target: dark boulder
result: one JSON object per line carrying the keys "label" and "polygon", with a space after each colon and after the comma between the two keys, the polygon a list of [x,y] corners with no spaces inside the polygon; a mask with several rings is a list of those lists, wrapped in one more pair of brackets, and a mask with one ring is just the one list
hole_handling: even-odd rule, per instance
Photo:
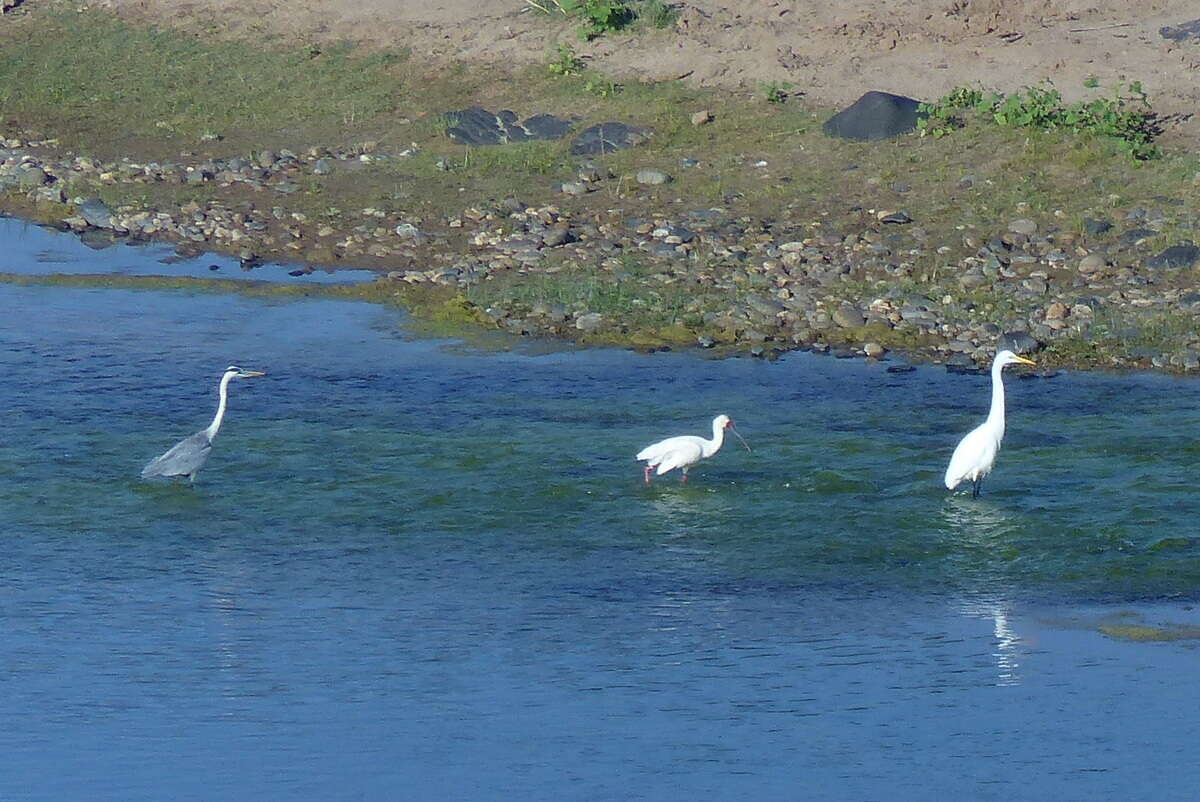
{"label": "dark boulder", "polygon": [[1122,245],[1133,246],[1138,244],[1145,240],[1158,235],[1160,232],[1156,230],[1148,228],[1136,228],[1125,232],[1120,236],[1119,241]]}
{"label": "dark boulder", "polygon": [[1173,269],[1188,268],[1194,265],[1200,258],[1200,247],[1190,244],[1182,244],[1166,248],[1145,261],[1146,267],[1158,269]]}
{"label": "dark boulder", "polygon": [[872,91],[866,93],[853,104],[830,118],[823,125],[824,132],[829,136],[856,140],[869,141],[889,139],[914,129],[920,116],[918,112],[919,100],[884,92]]}
{"label": "dark boulder", "polygon": [[1160,28],[1159,32],[1162,37],[1169,40],[1182,42],[1187,40],[1200,41],[1200,19],[1195,19],[1176,26],[1165,26]]}
{"label": "dark boulder", "polygon": [[530,134],[531,138],[545,140],[556,140],[564,138],[573,126],[570,122],[550,114],[540,114],[526,119],[521,126]]}
{"label": "dark boulder", "polygon": [[472,146],[498,145],[513,142],[562,139],[572,127],[572,122],[547,114],[535,115],[521,123],[514,112],[505,109],[496,114],[481,107],[472,107],[466,109],[446,112],[444,116],[451,126],[447,129],[448,137],[457,143]]}
{"label": "dark boulder", "polygon": [[614,152],[638,145],[645,141],[651,134],[649,130],[617,122],[607,122],[592,126],[582,132],[571,145],[570,151],[571,155],[594,155]]}

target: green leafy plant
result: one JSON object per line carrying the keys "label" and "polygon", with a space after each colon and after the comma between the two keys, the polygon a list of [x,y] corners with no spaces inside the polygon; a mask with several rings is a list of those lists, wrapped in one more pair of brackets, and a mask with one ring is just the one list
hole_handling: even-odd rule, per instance
{"label": "green leafy plant", "polygon": [[1132,157],[1139,160],[1158,158],[1162,154],[1153,142],[1162,131],[1140,82],[1133,82],[1126,87],[1119,84],[1113,96],[1076,104],[1064,110],[1063,123],[1076,131],[1086,131],[1115,140],[1122,149]]}
{"label": "green leafy plant", "polygon": [[996,123],[1003,126],[1018,127],[1031,127],[1046,130],[1057,128],[1063,109],[1061,93],[1048,82],[1042,85],[1027,87],[1024,94],[1018,93],[1001,97],[990,111]]}
{"label": "green leafy plant", "polygon": [[616,32],[627,28],[636,21],[650,28],[667,28],[678,19],[678,11],[663,0],[641,0],[634,2],[627,0],[526,0],[527,7],[548,15],[558,15],[577,19],[580,23],[577,33],[582,40],[591,40],[607,33]]}
{"label": "green leafy plant", "polygon": [[623,85],[603,76],[593,76],[584,81],[583,86],[584,91],[599,97],[610,97],[615,95],[622,91]]}
{"label": "green leafy plant", "polygon": [[581,19],[581,24],[577,31],[579,37],[584,40],[590,40],[609,32],[619,31],[633,21],[635,16],[631,8],[619,0],[559,0],[569,13]]}
{"label": "green leafy plant", "polygon": [[581,80],[576,84],[585,92],[601,97],[610,97],[622,91],[623,85],[596,72],[586,69],[584,60],[578,56],[571,45],[561,42],[557,47],[554,56],[547,61],[547,69],[551,74],[562,77],[578,76]]}
{"label": "green leafy plant", "polygon": [[1045,131],[1064,130],[1109,138],[1134,159],[1143,160],[1157,158],[1160,153],[1153,140],[1162,132],[1140,83],[1118,84],[1112,96],[1067,105],[1051,82],[1045,81],[1013,94],[985,93],[978,89],[958,87],[934,103],[923,103],[918,108],[918,130],[922,136],[941,137],[963,126],[962,112],[972,110],[1000,126],[1036,128]]}
{"label": "green leafy plant", "polygon": [[786,102],[792,84],[770,81],[772,82],[759,82],[759,88],[762,95],[767,102],[779,104]]}
{"label": "green leafy plant", "polygon": [[527,0],[527,5],[543,13],[550,14],[558,13],[564,16],[577,18],[580,22],[577,32],[581,39],[590,40],[608,32],[618,31],[631,23],[636,16],[632,8],[622,0]]}
{"label": "green leafy plant", "polygon": [[571,45],[564,43],[557,44],[555,56],[547,62],[547,69],[552,74],[560,76],[567,76],[579,74],[584,71],[584,62],[576,53]]}
{"label": "green leafy plant", "polygon": [[985,100],[982,90],[965,87],[958,87],[934,103],[921,103],[918,107],[918,116],[917,128],[921,136],[929,136],[939,138],[964,125],[960,112],[979,106]]}
{"label": "green leafy plant", "polygon": [[1100,85],[1100,81],[1097,77],[1093,75],[1088,75],[1083,82],[1083,86],[1090,89],[1092,88],[1096,88]]}

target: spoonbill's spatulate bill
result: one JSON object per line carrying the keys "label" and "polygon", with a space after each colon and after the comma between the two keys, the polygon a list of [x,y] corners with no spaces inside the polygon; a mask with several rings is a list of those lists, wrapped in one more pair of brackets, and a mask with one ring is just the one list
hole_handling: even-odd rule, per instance
{"label": "spoonbill's spatulate bill", "polygon": [[983,479],[991,472],[1005,432],[1005,402],[1002,372],[1005,366],[1013,364],[1035,365],[1035,363],[1008,350],[1002,350],[996,354],[991,367],[992,389],[991,407],[987,419],[959,442],[952,456],[944,478],[945,486],[952,491],[963,481],[971,481],[973,485],[972,497],[978,497]]}
{"label": "spoonbill's spatulate bill", "polygon": [[206,428],[180,441],[165,453],[147,463],[141,473],[142,478],[171,477],[185,476],[192,482],[207,460],[214,440],[219,430],[226,412],[229,381],[238,378],[251,378],[266,375],[262,371],[242,369],[236,366],[229,366],[224,372],[219,384],[219,401],[216,413],[210,425]]}
{"label": "spoonbill's spatulate bill", "polygon": [[750,452],[750,447],[736,430],[733,422],[727,415],[721,414],[712,420],[713,435],[710,440],[697,436],[677,436],[660,441],[644,448],[636,456],[636,460],[646,462],[644,470],[644,481],[649,484],[652,472],[661,475],[678,468],[682,470],[682,481],[687,482],[689,468],[700,460],[710,458],[717,453],[723,445],[725,429],[731,431]]}

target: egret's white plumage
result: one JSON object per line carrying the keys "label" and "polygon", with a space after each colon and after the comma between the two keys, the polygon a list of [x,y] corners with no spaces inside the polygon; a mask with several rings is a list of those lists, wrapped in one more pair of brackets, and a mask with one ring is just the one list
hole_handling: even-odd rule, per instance
{"label": "egret's white plumage", "polygon": [[991,407],[987,419],[980,425],[967,434],[958,444],[952,456],[944,478],[945,486],[952,491],[963,481],[971,481],[973,485],[973,495],[978,496],[983,478],[991,472],[1005,432],[1005,402],[1002,372],[1004,367],[1011,364],[1023,364],[1034,365],[1035,363],[1008,350],[1002,350],[996,354],[991,367],[992,389]]}
{"label": "egret's white plumage", "polygon": [[141,473],[142,478],[185,476],[194,483],[196,475],[206,462],[210,452],[212,443],[219,430],[226,412],[227,404],[228,385],[232,379],[257,377],[265,375],[262,371],[248,370],[230,365],[224,372],[219,384],[219,400],[216,414],[208,427],[182,440],[163,454],[147,463]]}
{"label": "egret's white plumage", "polygon": [[676,469],[682,469],[682,481],[686,482],[689,468],[699,461],[714,456],[723,445],[725,429],[729,429],[746,447],[749,452],[749,447],[737,432],[730,417],[723,414],[718,416],[712,421],[713,435],[710,440],[697,436],[677,436],[660,441],[644,448],[636,456],[636,460],[647,462],[644,471],[644,480],[649,483],[652,472],[660,476]]}

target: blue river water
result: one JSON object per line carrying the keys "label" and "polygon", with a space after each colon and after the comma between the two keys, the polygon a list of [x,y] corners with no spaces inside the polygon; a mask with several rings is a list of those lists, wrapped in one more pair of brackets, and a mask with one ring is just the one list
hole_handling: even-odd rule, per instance
{"label": "blue river water", "polygon": [[[956,440],[986,413],[988,377],[950,375],[935,366],[889,374],[887,366],[797,353],[774,362],[424,338],[395,310],[333,300],[263,300],[227,293],[0,285],[0,536],[0,798],[19,800],[414,800],[931,799],[1194,799],[1199,785],[1200,691],[1195,683],[1200,572],[1195,466],[1200,459],[1200,383],[1180,378],[1061,373],[1050,379],[1008,374],[1010,433],[981,499],[945,492],[939,480]],[[72,238],[0,220],[0,271],[173,272],[160,249],[115,247],[96,265]],[[140,481],[141,464],[211,420],[220,371],[229,363],[266,370],[266,378],[233,382],[227,421],[195,486]],[[664,435],[705,433],[718,412],[731,414],[754,453],[731,443],[682,485],[674,474],[644,486],[634,452]],[[1130,630],[1167,633],[1160,643],[1111,637]]]}

